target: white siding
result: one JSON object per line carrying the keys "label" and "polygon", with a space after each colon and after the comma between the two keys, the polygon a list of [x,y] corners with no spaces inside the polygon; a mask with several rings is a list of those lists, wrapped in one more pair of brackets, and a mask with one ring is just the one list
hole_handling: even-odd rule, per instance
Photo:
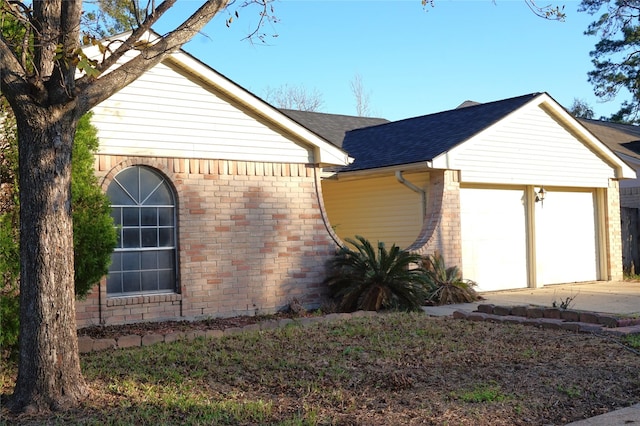
{"label": "white siding", "polygon": [[440,159],[440,166],[461,170],[461,178],[463,182],[506,184],[557,185],[580,187],[607,187],[609,178],[615,178],[615,171],[564,127],[537,105],[522,109],[449,152],[448,156]]}
{"label": "white siding", "polygon": [[[324,202],[330,224],[341,239],[352,238],[356,235],[361,235],[375,244],[379,241],[385,242],[389,248],[393,243],[402,248],[406,248],[415,241],[421,231],[423,222],[421,196],[397,181],[394,175],[364,179],[342,181],[324,180],[322,186]],[[409,181],[422,188],[426,188],[428,184],[428,174],[424,173],[418,174],[405,173],[404,177]]]}
{"label": "white siding", "polygon": [[242,111],[199,83],[164,64],[159,64],[130,85],[94,108],[93,124],[99,129],[100,153],[116,155],[143,155],[188,158],[223,159],[247,161],[307,163],[313,161],[313,149],[296,143]]}

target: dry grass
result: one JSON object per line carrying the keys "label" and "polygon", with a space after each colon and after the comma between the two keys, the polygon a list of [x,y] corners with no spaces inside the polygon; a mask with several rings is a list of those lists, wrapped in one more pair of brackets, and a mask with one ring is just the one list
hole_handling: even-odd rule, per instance
{"label": "dry grass", "polygon": [[[640,401],[640,357],[618,341],[591,335],[513,325],[471,322],[446,318],[432,318],[419,314],[389,314],[302,327],[293,325],[282,329],[249,333],[217,339],[157,345],[149,347],[89,354],[82,357],[84,374],[92,390],[92,396],[77,411],[42,417],[6,417],[4,422],[28,424],[112,424],[325,425],[534,425],[563,424],[599,414]],[[10,391],[15,371],[4,368],[0,378],[4,394]]]}

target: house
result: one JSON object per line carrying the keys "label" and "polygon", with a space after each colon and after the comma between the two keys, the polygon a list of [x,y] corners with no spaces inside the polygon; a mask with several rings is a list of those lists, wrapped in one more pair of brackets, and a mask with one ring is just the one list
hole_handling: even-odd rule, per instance
{"label": "house", "polygon": [[92,123],[97,127],[100,146],[95,163],[96,172],[112,203],[113,217],[120,233],[119,244],[113,255],[109,274],[76,309],[78,326],[249,314],[272,312],[285,306],[294,299],[306,304],[318,303],[325,291],[323,285],[325,262],[337,249],[336,237],[324,215],[319,181],[321,169],[328,166],[344,166],[350,160],[346,153],[186,53],[180,50],[93,109]]}
{"label": "house", "polygon": [[[341,145],[355,160],[324,179],[322,184],[325,206],[330,224],[342,239],[356,235],[401,246],[420,253],[441,252],[448,265],[459,265],[465,277],[476,281],[481,291],[535,287],[557,283],[622,279],[620,225],[619,180],[636,177],[635,171],[545,92],[482,104],[468,103],[454,110],[347,131]],[[297,120],[304,125],[304,116]]]}
{"label": "house", "polygon": [[[640,236],[640,178],[620,180],[620,196],[622,227],[622,237],[623,269],[629,273],[640,273],[640,247],[638,243]],[[580,122],[637,172],[640,171],[640,130],[639,126],[597,120],[579,119]]]}

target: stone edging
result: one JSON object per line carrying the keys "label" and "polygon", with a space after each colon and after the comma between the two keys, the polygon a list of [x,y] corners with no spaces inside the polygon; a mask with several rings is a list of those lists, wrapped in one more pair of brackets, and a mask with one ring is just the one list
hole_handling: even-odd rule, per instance
{"label": "stone edging", "polygon": [[[497,306],[490,304],[480,304],[475,312],[460,310],[453,311],[453,318],[475,321],[489,321],[530,325],[550,329],[561,329],[578,332],[602,333],[620,336],[635,334],[640,334],[640,319],[627,319],[599,313],[528,306]],[[341,319],[347,319],[374,316],[378,313],[371,311],[358,311],[353,313],[336,313],[315,317],[303,317],[292,319],[269,320],[252,324],[242,327],[234,327],[223,330],[196,330],[184,332],[180,331],[166,334],[126,335],[117,338],[95,339],[88,336],[82,336],[78,338],[79,352],[84,353],[113,349],[146,346],[164,342],[168,343],[180,340],[193,340],[200,337],[209,338],[218,338],[250,331],[269,330],[293,325],[305,327],[313,324]]]}
{"label": "stone edging", "polygon": [[640,333],[640,319],[619,318],[612,315],[590,312],[530,306],[498,306],[490,304],[480,304],[474,312],[458,310],[453,313],[453,318],[477,321],[487,321],[511,323],[535,326],[550,329],[561,329],[580,332],[601,333],[619,336],[623,336]]}
{"label": "stone edging", "polygon": [[371,311],[359,311],[352,313],[335,313],[324,316],[310,317],[302,317],[293,319],[268,320],[241,327],[233,327],[222,330],[195,330],[185,332],[181,331],[164,334],[126,335],[115,338],[94,339],[88,336],[82,336],[78,337],[79,353],[85,353],[113,349],[147,346],[163,342],[167,343],[182,340],[193,340],[200,337],[209,338],[219,338],[225,336],[234,335],[249,331],[269,330],[293,325],[305,327],[313,324],[341,319],[348,319],[362,317],[374,316],[378,313]]}

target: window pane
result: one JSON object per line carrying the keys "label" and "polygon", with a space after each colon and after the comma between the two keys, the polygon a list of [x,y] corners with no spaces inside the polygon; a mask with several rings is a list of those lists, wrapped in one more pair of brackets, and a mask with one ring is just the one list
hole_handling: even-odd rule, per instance
{"label": "window pane", "polygon": [[107,279],[107,293],[122,293],[122,273],[110,273]]}
{"label": "window pane", "polygon": [[140,272],[126,272],[122,274],[123,278],[123,292],[140,292]]}
{"label": "window pane", "polygon": [[152,269],[156,269],[158,268],[157,257],[157,252],[155,251],[144,251],[146,252],[142,252],[141,261],[141,269],[145,270]]}
{"label": "window pane", "polygon": [[122,269],[122,263],[121,258],[122,254],[117,252],[113,252],[111,258],[111,263],[109,267],[109,271],[121,271]]}
{"label": "window pane", "polygon": [[146,205],[172,205],[174,204],[172,195],[169,189],[166,184],[157,188],[145,202]]}
{"label": "window pane", "polygon": [[122,226],[140,226],[139,217],[139,208],[123,208],[123,221]]}
{"label": "window pane", "polygon": [[174,267],[175,251],[173,250],[158,251],[158,268],[167,269],[173,269]]}
{"label": "window pane", "polygon": [[158,290],[175,290],[175,279],[173,274],[173,270],[162,270],[158,272]]}
{"label": "window pane", "polygon": [[140,208],[141,218],[141,226],[157,226],[157,208]]}
{"label": "window pane", "polygon": [[158,208],[158,214],[159,218],[158,224],[161,226],[174,226],[174,209],[172,208],[165,208],[162,207]]}
{"label": "window pane", "polygon": [[148,228],[150,229],[143,228],[141,229],[142,243],[142,247],[157,247],[158,240],[157,239],[157,228]]}
{"label": "window pane", "polygon": [[125,271],[140,270],[140,252],[126,252],[122,254],[122,270]]}
{"label": "window pane", "polygon": [[117,226],[122,224],[122,208],[114,207],[112,207],[111,212],[111,216],[113,219],[114,225]]}
{"label": "window pane", "polygon": [[122,246],[125,248],[136,248],[140,247],[139,228],[124,228],[122,231],[122,236],[123,242]]}
{"label": "window pane", "polygon": [[170,247],[174,246],[173,238],[174,230],[173,228],[160,228],[159,231],[159,247]]}
{"label": "window pane", "polygon": [[137,203],[132,199],[130,195],[126,193],[118,183],[119,182],[111,182],[107,190],[107,195],[111,201],[112,204],[117,205],[134,205]]}
{"label": "window pane", "polygon": [[[133,198],[136,203],[139,202],[139,192],[138,173],[139,167],[131,167],[119,172],[115,179],[117,181],[122,185]],[[121,203],[124,204],[131,204],[129,203]]]}
{"label": "window pane", "polygon": [[152,193],[161,183],[162,181],[160,177],[149,169],[143,168],[139,168],[140,174],[140,196],[139,201],[140,203],[149,204],[149,203],[145,201]]}
{"label": "window pane", "polygon": [[157,290],[157,271],[150,271],[146,272],[142,272],[142,291],[153,291]]}

